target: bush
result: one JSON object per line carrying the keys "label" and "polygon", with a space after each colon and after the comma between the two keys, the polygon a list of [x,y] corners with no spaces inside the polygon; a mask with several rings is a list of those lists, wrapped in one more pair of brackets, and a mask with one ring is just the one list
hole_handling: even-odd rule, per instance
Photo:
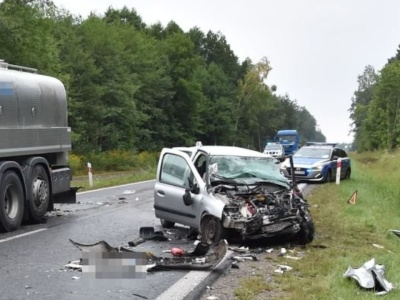
{"label": "bush", "polygon": [[97,173],[127,171],[142,168],[148,168],[155,167],[157,164],[159,153],[147,152],[136,153],[132,151],[113,150],[111,151],[96,153],[89,153],[85,155],[70,154],[69,160],[73,175],[83,175],[87,173],[87,163],[90,162],[92,166],[93,171]]}

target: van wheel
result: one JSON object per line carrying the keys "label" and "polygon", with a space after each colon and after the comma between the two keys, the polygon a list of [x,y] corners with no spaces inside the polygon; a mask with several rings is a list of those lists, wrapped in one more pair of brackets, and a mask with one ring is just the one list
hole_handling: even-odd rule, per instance
{"label": "van wheel", "polygon": [[31,175],[29,179],[28,194],[29,196],[27,200],[29,216],[30,221],[37,223],[44,222],[45,220],[44,218],[49,206],[50,198],[50,190],[49,179],[45,169],[42,165],[36,165],[33,169]]}
{"label": "van wheel", "polygon": [[202,241],[207,243],[210,244],[217,245],[220,240],[224,238],[225,238],[225,229],[224,229],[221,221],[214,217],[209,215],[205,215],[207,216],[204,216],[201,222],[201,233]]}
{"label": "van wheel", "polygon": [[160,219],[160,222],[163,228],[172,228],[176,225],[174,224],[176,223],[162,219]]}
{"label": "van wheel", "polygon": [[0,184],[0,231],[7,232],[13,231],[19,228],[21,224],[23,218],[24,212],[24,194],[22,184],[17,174],[13,171],[6,171],[3,175]]}
{"label": "van wheel", "polygon": [[314,230],[315,232],[314,225],[312,219],[307,220],[309,221],[302,221],[300,225],[300,231],[299,231],[297,236],[299,244],[301,245],[305,245],[312,242],[314,238]]}

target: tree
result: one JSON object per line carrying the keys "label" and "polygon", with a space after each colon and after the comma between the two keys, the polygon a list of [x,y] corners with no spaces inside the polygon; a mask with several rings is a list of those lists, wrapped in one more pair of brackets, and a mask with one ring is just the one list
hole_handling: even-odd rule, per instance
{"label": "tree", "polygon": [[366,122],[368,115],[368,107],[373,97],[375,86],[379,77],[372,66],[369,65],[365,67],[363,74],[358,76],[358,89],[354,93],[354,95],[351,100],[351,105],[349,110],[350,114],[350,117],[353,121],[351,125],[352,126],[351,131],[354,132],[354,136],[355,142],[357,149],[364,150],[371,147],[370,139],[370,135],[366,126]]}
{"label": "tree", "polygon": [[381,140],[386,140],[385,143],[388,151],[392,151],[400,142],[400,63],[400,59],[386,65],[381,71],[381,76],[376,85],[376,90],[373,96],[373,100],[372,100],[368,118],[370,125],[375,125],[373,130],[381,136]]}

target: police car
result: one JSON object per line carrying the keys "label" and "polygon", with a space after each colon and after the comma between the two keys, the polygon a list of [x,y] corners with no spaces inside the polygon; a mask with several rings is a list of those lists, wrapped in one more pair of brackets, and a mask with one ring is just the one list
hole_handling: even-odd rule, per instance
{"label": "police car", "polygon": [[[307,143],[307,145],[299,149],[293,156],[294,172],[295,178],[299,181],[311,181],[328,182],[333,181],[336,177],[338,162],[339,158],[341,162],[341,173],[340,175],[341,179],[349,179],[351,174],[351,162],[345,150],[336,147],[336,144],[328,143]],[[288,158],[281,166],[281,173],[285,176],[289,178],[292,176]]]}

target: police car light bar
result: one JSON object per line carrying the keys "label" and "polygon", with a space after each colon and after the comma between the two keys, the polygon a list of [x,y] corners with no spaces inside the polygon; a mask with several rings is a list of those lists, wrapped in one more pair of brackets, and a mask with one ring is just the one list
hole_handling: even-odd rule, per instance
{"label": "police car light bar", "polygon": [[329,146],[334,147],[338,144],[337,143],[333,143],[317,142],[307,142],[306,145],[309,146]]}

